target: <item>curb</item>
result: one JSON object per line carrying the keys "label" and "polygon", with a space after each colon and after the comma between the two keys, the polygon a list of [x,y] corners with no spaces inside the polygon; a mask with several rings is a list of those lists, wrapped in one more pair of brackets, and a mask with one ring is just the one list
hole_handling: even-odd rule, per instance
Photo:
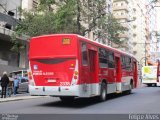
{"label": "curb", "polygon": [[15,101],[23,100],[32,99],[40,98],[45,97],[49,97],[47,96],[21,96],[19,97],[14,97],[4,98],[0,98],[0,103],[4,102]]}

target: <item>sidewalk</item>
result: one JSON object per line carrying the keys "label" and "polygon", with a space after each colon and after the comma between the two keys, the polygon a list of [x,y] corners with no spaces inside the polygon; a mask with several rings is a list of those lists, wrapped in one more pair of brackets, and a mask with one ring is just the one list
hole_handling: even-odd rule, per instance
{"label": "sidewalk", "polygon": [[0,99],[0,103],[4,102],[15,101],[21,100],[32,99],[43,97],[47,97],[45,96],[31,96],[28,94],[17,94],[16,96],[12,95],[11,97],[1,98]]}

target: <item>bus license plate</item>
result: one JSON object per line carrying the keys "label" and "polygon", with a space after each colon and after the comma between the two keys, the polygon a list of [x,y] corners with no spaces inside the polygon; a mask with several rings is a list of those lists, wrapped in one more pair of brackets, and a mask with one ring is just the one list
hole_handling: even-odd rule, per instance
{"label": "bus license plate", "polygon": [[48,82],[56,82],[56,80],[54,79],[48,79]]}

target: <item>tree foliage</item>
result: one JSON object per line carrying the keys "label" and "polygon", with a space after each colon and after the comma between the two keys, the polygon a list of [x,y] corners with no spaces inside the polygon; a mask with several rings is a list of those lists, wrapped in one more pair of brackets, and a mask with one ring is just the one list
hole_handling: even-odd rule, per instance
{"label": "tree foliage", "polygon": [[[123,27],[112,14],[107,15],[102,17],[100,17],[102,18],[98,20],[97,28],[99,28],[95,30],[95,33],[97,37],[98,41],[100,41],[105,44],[112,45],[111,43],[121,44],[125,41],[121,39],[120,39],[119,35],[123,33],[128,29],[124,27]],[[107,41],[106,39],[107,37]]]}
{"label": "tree foliage", "polygon": [[15,31],[16,31],[14,36],[20,36],[22,33],[31,37],[41,35],[47,34],[62,33],[74,33],[82,35],[84,35],[92,31],[93,31],[99,40],[103,41],[103,43],[106,43],[106,39],[108,39],[113,42],[117,43],[121,43],[120,39],[117,37],[119,33],[123,32],[125,30],[117,21],[112,15],[107,15],[106,13],[106,9],[107,5],[106,0],[39,0],[39,3],[36,9],[33,9],[29,11],[22,10],[23,19],[20,22],[15,29]]}

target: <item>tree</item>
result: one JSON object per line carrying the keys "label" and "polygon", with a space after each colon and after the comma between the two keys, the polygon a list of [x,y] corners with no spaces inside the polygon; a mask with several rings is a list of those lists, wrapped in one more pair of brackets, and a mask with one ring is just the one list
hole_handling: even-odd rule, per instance
{"label": "tree", "polygon": [[45,34],[64,33],[74,33],[82,35],[84,35],[88,32],[92,31],[97,35],[98,39],[102,39],[103,43],[105,43],[106,38],[107,38],[113,42],[117,42],[116,43],[120,42],[117,36],[120,33],[124,30],[113,17],[114,16],[110,15],[107,16],[106,11],[106,4],[107,6],[106,0],[54,0],[39,0],[39,4],[38,4],[37,8],[29,11],[22,10],[23,18],[20,22],[15,29],[16,33],[15,31],[14,37],[20,36],[23,34],[27,35],[31,37]]}
{"label": "tree", "polygon": [[85,36],[86,32],[90,32],[95,30],[98,26],[98,21],[104,18],[102,17],[106,15],[106,0],[99,0],[101,1],[97,0],[85,0],[87,1],[83,3],[83,6],[85,6],[86,11],[85,15],[83,12],[83,15],[82,20],[88,24],[87,30],[86,28],[83,32],[83,36],[84,34]]}

